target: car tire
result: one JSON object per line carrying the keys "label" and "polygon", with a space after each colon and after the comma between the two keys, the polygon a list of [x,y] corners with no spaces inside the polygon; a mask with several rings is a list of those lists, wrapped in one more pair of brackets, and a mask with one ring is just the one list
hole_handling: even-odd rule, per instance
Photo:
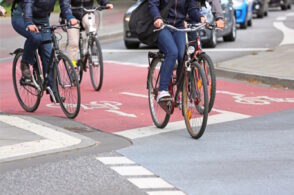
{"label": "car tire", "polygon": [[268,11],[265,11],[264,14],[264,16],[268,16]]}
{"label": "car tire", "polygon": [[284,11],[287,10],[287,6],[285,5],[281,5],[281,9]]}
{"label": "car tire", "polygon": [[262,11],[258,13],[257,16],[259,18],[263,18],[264,16],[264,15],[263,11]]}
{"label": "car tire", "polygon": [[251,18],[248,22],[248,26],[251,27],[252,25],[252,20]]}
{"label": "car tire", "polygon": [[232,29],[231,27],[231,32],[227,35],[223,37],[223,39],[226,43],[228,41],[232,42],[236,40],[237,30],[235,21],[235,17],[233,20]]}
{"label": "car tire", "polygon": [[206,44],[205,45],[206,47],[211,48],[215,48],[217,44],[217,40],[216,31],[214,30],[210,31],[212,32],[212,34],[210,38]]}
{"label": "car tire", "polygon": [[289,9],[291,9],[291,3],[289,3],[288,8]]}
{"label": "car tire", "polygon": [[126,48],[129,49],[138,49],[140,44],[139,42],[132,42],[124,41],[125,45]]}

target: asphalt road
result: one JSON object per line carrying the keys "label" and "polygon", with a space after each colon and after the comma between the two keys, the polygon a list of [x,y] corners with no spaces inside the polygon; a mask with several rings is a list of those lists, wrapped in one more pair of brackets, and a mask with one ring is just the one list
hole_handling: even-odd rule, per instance
{"label": "asphalt road", "polygon": [[[166,129],[173,129],[168,132],[162,132],[154,128],[148,128],[151,132],[150,136],[128,139],[106,133],[104,131],[115,132],[124,136],[125,129],[120,128],[125,119],[115,115],[108,115],[103,111],[96,112],[82,111],[80,118],[75,122],[64,119],[57,111],[46,108],[46,101],[39,109],[40,116],[32,116],[49,123],[57,125],[95,140],[98,144],[87,148],[15,161],[0,164],[0,194],[136,194],[154,194],[158,192],[169,194],[293,194],[294,172],[294,120],[294,92],[290,90],[276,89],[255,84],[222,78],[218,78],[219,85],[215,110],[211,117],[213,124],[209,124],[203,138],[196,141],[190,138],[184,126],[176,126],[174,120]],[[273,23],[282,12],[274,10],[266,18],[253,20],[253,26],[245,30],[237,30],[237,41],[233,43],[224,43],[220,41],[217,47],[218,51],[208,51],[216,63],[222,61],[256,52],[253,48],[270,48],[278,46],[283,38],[282,32],[273,27]],[[144,83],[145,77],[140,79],[139,76],[144,75],[141,68],[135,68],[131,65],[147,65],[146,48],[136,51],[128,51],[124,49],[122,39],[101,43],[104,50],[104,58],[109,66],[109,72],[107,76],[111,79],[112,73],[120,81],[119,73],[128,70],[135,75],[129,77],[129,86],[142,93],[147,92],[145,88],[141,91],[135,83]],[[124,98],[110,91],[110,87],[118,91],[122,90],[116,85],[106,86],[106,91],[94,95],[83,83],[83,88],[87,101],[96,98],[100,101],[118,98],[126,104],[137,106],[122,107],[126,113],[135,113],[139,120],[147,124],[151,119],[146,117],[149,111],[143,99]],[[91,116],[94,120],[106,120],[105,116],[112,119],[115,130],[107,126],[101,126],[95,122],[87,124]],[[294,23],[288,21],[284,23],[290,28],[294,28]],[[228,52],[223,49],[234,48],[237,50]],[[138,129],[137,125],[133,126],[135,134]],[[139,112],[134,109],[140,110],[145,109],[146,113]],[[117,160],[118,164],[109,164],[108,159],[113,163]],[[213,120],[219,115],[219,123]],[[250,49],[245,51],[237,51],[245,48]],[[133,121],[125,124],[134,125]],[[126,78],[120,82],[128,82]]]}

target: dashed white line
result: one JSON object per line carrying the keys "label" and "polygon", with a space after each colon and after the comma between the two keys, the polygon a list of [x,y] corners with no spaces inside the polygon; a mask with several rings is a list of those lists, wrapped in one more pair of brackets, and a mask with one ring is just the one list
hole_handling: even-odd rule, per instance
{"label": "dashed white line", "polygon": [[151,191],[146,193],[149,195],[184,195],[186,194],[180,191]]}
{"label": "dashed white line", "polygon": [[128,180],[139,188],[142,189],[150,189],[167,188],[174,188],[173,186],[162,179],[160,178],[129,178]]}
{"label": "dashed white line", "polygon": [[150,175],[154,175],[153,173],[141,166],[115,166],[110,168],[114,170],[118,173],[123,176],[134,176],[138,175],[143,176]]}
{"label": "dashed white line", "polygon": [[129,159],[125,157],[97,157],[96,159],[102,162],[103,164],[110,165],[127,164],[125,165],[131,164],[135,164],[135,162],[134,162]]}

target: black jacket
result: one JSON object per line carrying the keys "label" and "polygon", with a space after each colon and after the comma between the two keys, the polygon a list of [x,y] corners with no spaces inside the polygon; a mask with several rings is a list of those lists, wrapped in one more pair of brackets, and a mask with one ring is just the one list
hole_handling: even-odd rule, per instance
{"label": "black jacket", "polygon": [[[52,11],[53,11],[56,0],[21,0],[20,3],[22,7],[24,15],[24,21],[26,26],[33,24],[33,18],[45,18],[49,16]],[[69,20],[74,17],[72,14],[70,7],[69,0],[60,0],[60,5],[61,11],[65,17]]]}
{"label": "black jacket", "polygon": [[[84,13],[83,9],[77,9],[75,8],[83,7],[88,9],[93,8],[94,0],[71,0],[71,5],[73,9],[72,10],[73,14],[77,19],[81,20],[85,13]],[[106,6],[104,5],[108,4],[108,0],[97,0],[97,3],[102,6]]]}
{"label": "black jacket", "polygon": [[[189,17],[193,19],[193,21],[199,21],[201,15],[200,12],[200,5],[198,0],[175,0],[175,2],[172,6],[168,14],[167,20],[167,24],[168,23],[177,27],[183,27],[185,18],[187,18],[186,17],[188,13]],[[160,12],[164,7],[168,5],[169,0],[149,0],[149,7],[150,13],[154,20],[161,18]]]}

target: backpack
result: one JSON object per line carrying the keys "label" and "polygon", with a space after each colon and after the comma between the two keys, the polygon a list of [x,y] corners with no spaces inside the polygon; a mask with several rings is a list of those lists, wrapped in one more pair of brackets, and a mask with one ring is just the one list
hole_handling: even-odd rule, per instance
{"label": "backpack", "polygon": [[[149,10],[148,0],[143,0],[143,2],[134,10],[133,11],[130,17],[129,28],[131,33],[137,35],[138,39],[143,43],[150,46],[156,46],[157,42],[157,39],[159,31],[158,32],[154,32],[154,21],[152,16],[150,15]],[[175,0],[171,0],[165,8],[160,11],[160,12],[163,19],[164,21],[168,15],[169,11],[171,7]]]}

